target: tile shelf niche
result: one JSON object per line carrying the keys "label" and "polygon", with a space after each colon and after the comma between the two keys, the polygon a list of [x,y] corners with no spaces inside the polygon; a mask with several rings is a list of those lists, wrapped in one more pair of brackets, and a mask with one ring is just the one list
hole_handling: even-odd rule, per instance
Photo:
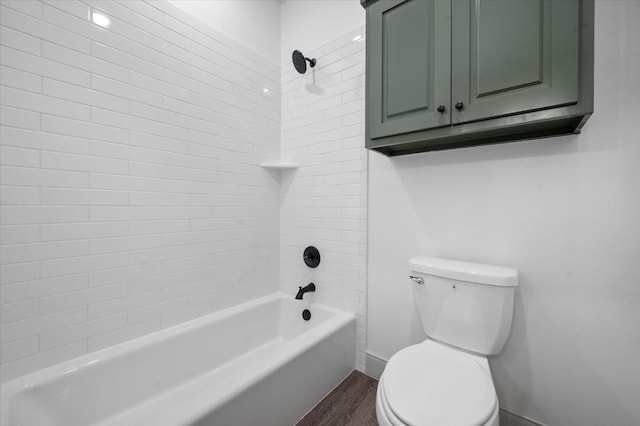
{"label": "tile shelf niche", "polygon": [[265,161],[260,164],[261,167],[268,169],[275,169],[279,170],[292,169],[296,169],[300,167],[297,163],[287,160],[275,160],[273,161]]}

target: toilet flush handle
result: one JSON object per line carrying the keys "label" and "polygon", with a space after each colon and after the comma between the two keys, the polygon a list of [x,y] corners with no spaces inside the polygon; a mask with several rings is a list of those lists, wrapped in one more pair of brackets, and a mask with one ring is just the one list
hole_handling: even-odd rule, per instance
{"label": "toilet flush handle", "polygon": [[420,285],[424,284],[424,282],[423,278],[410,275],[409,278],[415,282],[416,283]]}

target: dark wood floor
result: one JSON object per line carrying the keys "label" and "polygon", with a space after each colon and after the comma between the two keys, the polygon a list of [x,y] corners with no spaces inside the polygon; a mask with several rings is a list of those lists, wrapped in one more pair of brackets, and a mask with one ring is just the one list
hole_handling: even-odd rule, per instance
{"label": "dark wood floor", "polygon": [[377,426],[375,407],[376,392],[378,381],[355,370],[295,426]]}

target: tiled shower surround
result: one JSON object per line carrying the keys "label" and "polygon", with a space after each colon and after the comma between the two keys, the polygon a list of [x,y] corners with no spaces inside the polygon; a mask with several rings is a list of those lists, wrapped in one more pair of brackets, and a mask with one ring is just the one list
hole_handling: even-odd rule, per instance
{"label": "tiled shower surround", "polygon": [[[302,52],[308,57],[317,58],[317,65],[300,76],[288,62],[282,68],[282,158],[295,160],[301,167],[295,171],[282,171],[281,243],[281,283],[283,291],[313,282],[320,286],[314,300],[356,313],[358,322],[357,368],[364,372],[366,305],[366,208],[367,162],[364,141],[365,47],[364,28],[358,28],[318,48]],[[301,261],[302,251],[307,242],[313,242],[320,251],[322,260],[317,269],[309,270]]]}
{"label": "tiled shower surround", "polygon": [[[301,77],[291,66],[282,67],[165,1],[71,1],[0,0],[0,76],[2,107],[0,118],[1,283],[0,288],[0,380],[6,380],[278,290],[294,295],[297,287],[313,279],[319,287],[312,299],[358,314],[358,367],[363,370],[365,329],[366,163],[363,145],[364,97],[364,46],[361,29],[304,54],[318,56],[318,66]],[[302,263],[302,248],[312,243],[322,251],[322,265],[310,272]],[[262,169],[259,163],[281,157],[300,163],[300,169],[280,172]],[[94,11],[108,16],[112,24],[105,30],[87,19]]]}
{"label": "tiled shower surround", "polygon": [[[259,165],[264,159],[280,156],[280,66],[221,34],[167,2],[116,1],[1,1],[1,110],[2,208],[0,369],[3,380],[90,352],[277,290],[279,277],[279,182]],[[112,20],[108,30],[89,22],[90,11],[101,12]]]}

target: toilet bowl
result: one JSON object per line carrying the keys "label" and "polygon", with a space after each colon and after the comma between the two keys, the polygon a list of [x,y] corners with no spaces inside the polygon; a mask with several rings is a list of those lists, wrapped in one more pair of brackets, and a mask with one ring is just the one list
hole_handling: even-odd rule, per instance
{"label": "toilet bowl", "polygon": [[426,340],[425,342],[405,348],[394,355],[389,361],[379,382],[376,398],[376,410],[378,422],[381,426],[415,425],[420,426],[438,425],[481,426],[498,426],[498,402],[486,358],[463,352],[434,341]]}
{"label": "toilet bowl", "polygon": [[418,426],[499,426],[499,404],[486,356],[499,353],[505,344],[511,327],[515,288],[518,284],[518,271],[510,268],[421,256],[409,260],[410,276],[413,285],[416,312],[427,338],[421,343],[404,348],[390,358],[380,379],[376,397],[376,411],[379,424],[383,426],[413,425]]}

